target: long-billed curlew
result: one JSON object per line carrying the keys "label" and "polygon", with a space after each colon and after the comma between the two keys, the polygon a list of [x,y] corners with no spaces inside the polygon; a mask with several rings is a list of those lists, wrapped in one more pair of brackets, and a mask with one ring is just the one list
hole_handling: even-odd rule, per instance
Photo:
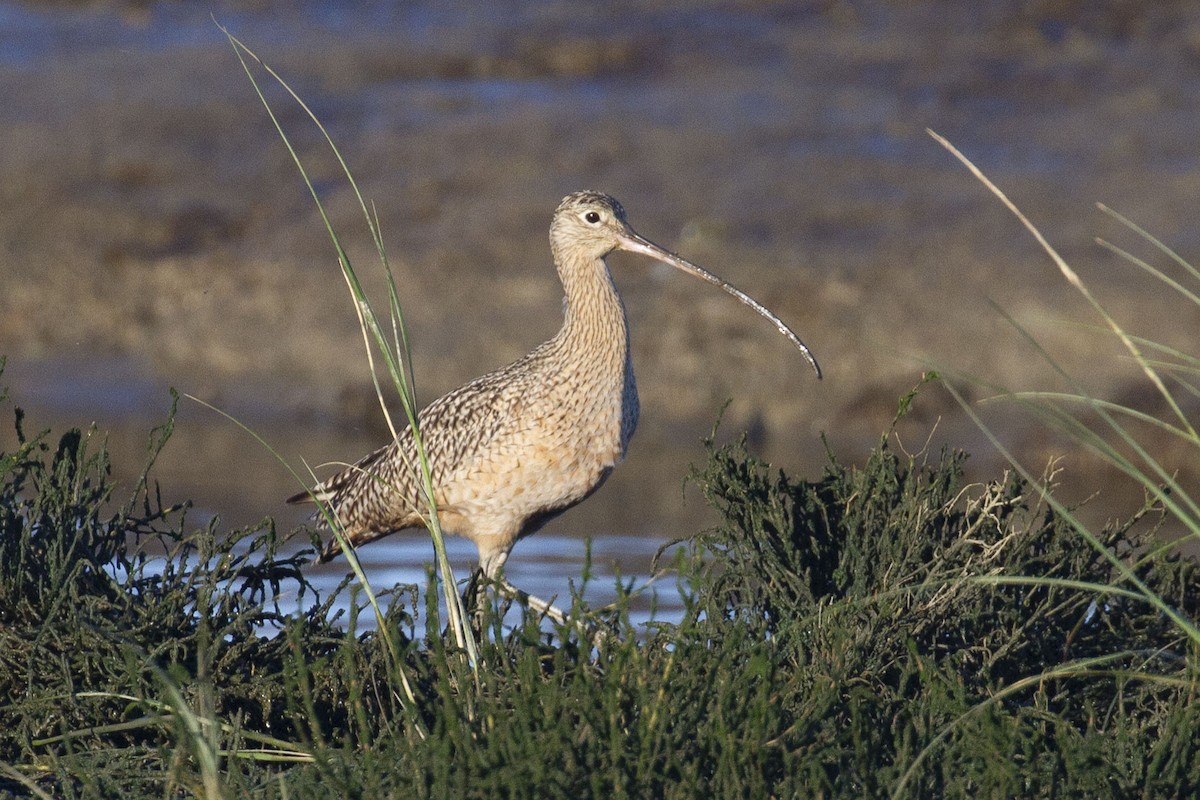
{"label": "long-billed curlew", "polygon": [[[481,573],[512,591],[516,589],[502,582],[501,570],[514,544],[597,490],[624,456],[638,420],[639,408],[624,307],[604,257],[618,249],[647,255],[714,284],[763,315],[797,346],[820,378],[820,367],[806,346],[776,315],[730,284],[638,235],[627,223],[621,204],[603,193],[585,191],[567,195],[556,209],[550,229],[551,250],[565,291],[564,322],[557,334],[522,358],[450,392],[419,412],[418,423],[431,470],[440,523],[445,531],[469,538],[478,548]],[[395,531],[422,526],[422,500],[411,427],[388,444],[310,490],[288,499],[292,503],[316,500],[331,505],[347,540],[357,547]],[[335,557],[342,548],[335,537],[321,554],[321,562]]]}

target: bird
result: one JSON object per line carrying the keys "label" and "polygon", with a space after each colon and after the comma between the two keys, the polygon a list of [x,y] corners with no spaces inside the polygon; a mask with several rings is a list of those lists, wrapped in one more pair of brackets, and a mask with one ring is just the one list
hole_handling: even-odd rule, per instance
{"label": "bird", "polygon": [[[569,193],[555,209],[550,230],[551,251],[564,292],[562,326],[554,336],[511,364],[486,374],[437,399],[418,413],[418,427],[430,469],[441,530],[470,539],[478,549],[477,573],[500,587],[519,593],[501,575],[514,544],[596,492],[624,458],[640,415],[625,307],[605,258],[617,249],[651,257],[719,287],[766,318],[799,349],[820,380],[822,371],[811,351],[789,327],[761,304],[715,275],[635,233],[619,201],[596,190]],[[315,486],[288,499],[289,503],[318,502],[334,514],[344,539],[356,548],[394,532],[424,527],[428,507],[424,498],[412,427],[400,431],[394,440]],[[317,560],[330,561],[342,551],[339,537],[333,537]]]}

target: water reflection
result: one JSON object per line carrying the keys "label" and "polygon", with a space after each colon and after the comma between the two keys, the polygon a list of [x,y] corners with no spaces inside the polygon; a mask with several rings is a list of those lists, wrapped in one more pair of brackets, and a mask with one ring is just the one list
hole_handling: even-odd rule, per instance
{"label": "water reflection", "polygon": [[[611,536],[592,541],[590,580],[581,582],[588,561],[586,540],[543,532],[518,543],[504,570],[509,580],[524,591],[568,610],[574,589],[591,609],[600,609],[619,600],[618,580],[627,592],[632,588],[637,593],[630,603],[630,619],[637,627],[653,621],[678,622],[683,612],[683,601],[673,575],[668,575],[647,586],[650,576],[646,570],[660,544],[644,537]],[[357,551],[374,592],[400,585],[414,585],[424,591],[434,558],[432,543],[420,532],[393,536]],[[350,570],[341,559],[307,569],[308,578],[324,597],[335,590]],[[477,562],[474,547],[464,539],[448,538],[447,551],[456,576],[464,582]],[[374,629],[375,621],[369,612],[360,615],[358,624],[361,629]],[[346,588],[339,597],[338,607],[345,608],[354,592]],[[424,599],[417,605],[418,630],[423,630]],[[670,550],[663,557],[662,564],[670,564]],[[510,612],[509,621],[516,622],[516,612]],[[360,593],[358,603],[366,603]]]}

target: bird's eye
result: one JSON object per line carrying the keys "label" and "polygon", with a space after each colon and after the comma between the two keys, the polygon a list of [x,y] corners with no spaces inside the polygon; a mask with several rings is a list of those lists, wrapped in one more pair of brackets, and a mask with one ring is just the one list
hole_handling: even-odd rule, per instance
{"label": "bird's eye", "polygon": [[601,216],[598,212],[594,211],[590,211],[585,214],[585,220],[590,224],[596,224],[600,222]]}

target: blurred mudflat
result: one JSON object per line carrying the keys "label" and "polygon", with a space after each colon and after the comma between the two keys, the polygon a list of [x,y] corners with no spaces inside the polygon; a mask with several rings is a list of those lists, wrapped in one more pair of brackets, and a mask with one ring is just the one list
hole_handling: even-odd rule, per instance
{"label": "blurred mudflat", "polygon": [[[619,197],[637,229],[742,287],[790,322],[827,369],[822,383],[763,321],[720,293],[635,258],[614,256],[613,269],[628,308],[644,415],[628,459],[599,494],[517,548],[510,567],[575,575],[586,534],[597,538],[596,556],[642,570],[654,546],[711,521],[695,493],[681,501],[680,486],[725,400],[724,436],[749,431],[752,450],[797,474],[814,474],[823,462],[822,431],[845,461],[868,451],[924,368],[932,364],[1012,387],[1054,387],[1049,369],[987,303],[992,299],[1033,331],[1099,395],[1137,404],[1137,372],[1089,332],[1062,322],[1094,320],[1015,221],[924,132],[933,127],[963,149],[1023,208],[1135,333],[1171,345],[1195,342],[1195,308],[1172,310],[1163,289],[1092,243],[1097,234],[1128,245],[1128,234],[1092,206],[1103,200],[1195,260],[1200,173],[1192,113],[1200,97],[1200,9],[1188,3],[1128,4],[926,3],[637,3],[222,3],[211,13],[288,78],[326,123],[377,211],[403,292],[424,402],[527,351],[558,328],[561,296],[545,236],[552,210],[565,192],[592,187]],[[34,426],[95,423],[111,433],[116,465],[136,470],[148,427],[166,416],[168,385],[204,398],[246,421],[295,462],[351,461],[384,441],[352,309],[312,202],[206,5],[0,2],[0,351],[11,359],[3,377]],[[272,514],[287,526],[301,519],[280,501],[297,489],[283,469],[242,431],[187,402],[157,473],[168,493],[239,525]],[[969,468],[992,474],[998,461],[951,400],[930,390],[900,430],[911,450],[947,442],[973,452]],[[295,108],[275,95],[363,272],[373,252],[339,170]],[[1068,487],[1119,507],[1124,496],[1096,466],[1000,411],[1000,431],[1035,464],[1065,451]],[[412,570],[425,557],[381,542],[373,555]],[[569,544],[580,554],[555,572]]]}

